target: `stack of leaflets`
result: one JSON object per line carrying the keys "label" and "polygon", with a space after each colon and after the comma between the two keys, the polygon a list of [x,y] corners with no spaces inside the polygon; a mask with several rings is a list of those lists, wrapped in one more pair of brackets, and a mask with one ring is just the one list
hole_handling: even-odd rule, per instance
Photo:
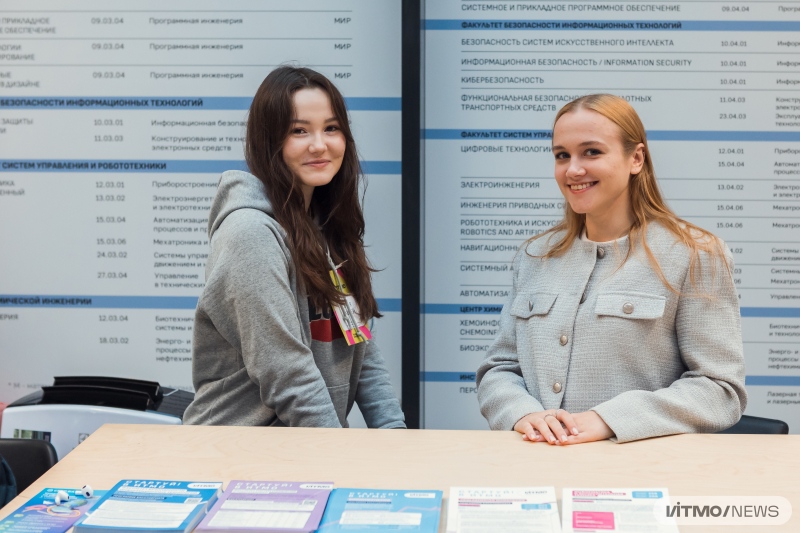
{"label": "stack of leaflets", "polygon": [[607,488],[591,489],[564,488],[562,496],[562,524],[564,533],[631,531],[645,531],[655,533],[678,533],[678,528],[673,519],[660,521],[656,518],[655,507],[669,505],[669,494],[667,488],[621,489],[611,489]]}
{"label": "stack of leaflets", "polygon": [[111,533],[121,529],[132,531],[155,533],[187,533],[193,530],[217,499],[221,490],[222,482],[197,482],[142,480],[122,480],[103,496],[92,509],[75,525],[74,533]]}
{"label": "stack of leaflets", "polygon": [[257,531],[274,532],[310,532],[317,529],[334,484],[330,482],[279,482],[231,481],[226,490],[197,528],[197,533],[244,533]]}
{"label": "stack of leaflets", "polygon": [[416,491],[360,489],[338,488],[333,491],[318,531],[320,533],[343,531],[348,533],[390,531],[437,533],[441,511],[442,491]]}
{"label": "stack of leaflets", "polygon": [[[83,496],[80,490],[53,488],[46,488],[0,522],[0,533],[64,533],[91,508],[95,505],[106,491],[94,490],[94,496],[88,498]],[[56,496],[60,491],[67,493],[70,499],[60,504],[55,503]]]}
{"label": "stack of leaflets", "polygon": [[555,491],[554,487],[451,487],[450,492],[447,517],[447,533],[493,533],[498,531],[513,533],[559,533],[561,530]]}

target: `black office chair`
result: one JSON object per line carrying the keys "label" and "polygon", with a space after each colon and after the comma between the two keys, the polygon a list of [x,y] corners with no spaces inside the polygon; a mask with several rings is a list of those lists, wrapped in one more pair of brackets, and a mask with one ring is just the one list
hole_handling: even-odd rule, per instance
{"label": "black office chair", "polygon": [[717,432],[723,434],[789,434],[789,429],[788,424],[779,420],[743,415],[740,420],[733,426],[725,430]]}
{"label": "black office chair", "polygon": [[0,439],[0,454],[7,462],[16,480],[18,495],[52,467],[58,460],[56,451],[52,444],[44,440],[28,439]]}

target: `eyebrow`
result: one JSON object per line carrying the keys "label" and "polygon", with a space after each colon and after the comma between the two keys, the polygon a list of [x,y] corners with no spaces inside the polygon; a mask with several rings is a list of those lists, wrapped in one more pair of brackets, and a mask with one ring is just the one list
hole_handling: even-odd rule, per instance
{"label": "eyebrow", "polygon": [[[293,119],[292,121],[293,123],[306,124],[310,124],[310,121],[297,119]],[[339,120],[335,117],[332,117],[325,120],[325,123],[336,122]]]}
{"label": "eyebrow", "polygon": [[[601,145],[605,146],[605,144],[600,141],[587,141],[580,143],[578,146],[580,147],[594,145]],[[561,150],[565,149],[563,146],[559,145],[555,145],[551,148],[554,150]]]}

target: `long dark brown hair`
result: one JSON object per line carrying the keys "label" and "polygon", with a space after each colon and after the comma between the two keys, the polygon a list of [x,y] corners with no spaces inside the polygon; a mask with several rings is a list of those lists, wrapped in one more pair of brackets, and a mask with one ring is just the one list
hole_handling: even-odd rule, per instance
{"label": "long dark brown hair", "polygon": [[[311,69],[281,66],[270,73],[264,80],[255,95],[249,111],[246,133],[245,158],[250,172],[263,182],[276,220],[288,234],[288,242],[299,279],[315,306],[321,310],[333,303],[344,303],[344,297],[334,287],[325,251],[326,242],[335,264],[346,262],[342,267],[344,279],[357,304],[363,320],[381,316],[371,287],[371,267],[365,255],[363,240],[365,224],[358,193],[363,177],[355,143],[349,125],[345,101],[340,92],[325,76]],[[341,167],[329,183],[314,189],[310,209],[306,211],[304,198],[298,177],[293,174],[283,160],[282,149],[292,130],[295,113],[293,96],[297,91],[305,88],[317,88],[327,92],[333,113],[346,140],[346,147]]]}

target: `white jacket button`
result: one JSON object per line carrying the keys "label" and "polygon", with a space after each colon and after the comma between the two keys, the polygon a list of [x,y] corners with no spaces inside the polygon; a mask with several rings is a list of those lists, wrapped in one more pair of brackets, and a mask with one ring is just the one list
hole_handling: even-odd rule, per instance
{"label": "white jacket button", "polygon": [[633,304],[629,302],[623,305],[623,312],[626,314],[630,314],[633,312],[634,308]]}
{"label": "white jacket button", "polygon": [[552,389],[554,393],[560,393],[562,389],[562,385],[558,382],[555,382]]}
{"label": "white jacket button", "polygon": [[560,343],[562,346],[566,345],[568,341],[568,337],[566,335],[562,335],[560,338]]}

